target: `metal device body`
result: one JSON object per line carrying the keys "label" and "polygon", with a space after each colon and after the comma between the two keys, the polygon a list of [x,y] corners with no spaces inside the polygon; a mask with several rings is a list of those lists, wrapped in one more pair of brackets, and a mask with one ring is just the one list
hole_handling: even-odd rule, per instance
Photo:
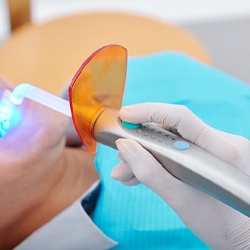
{"label": "metal device body", "polygon": [[[99,115],[95,122],[93,130],[93,136],[95,140],[112,148],[116,148],[115,141],[119,138],[128,138],[136,140],[158,160],[166,169],[170,173],[177,178],[205,192],[250,217],[250,176],[236,168],[216,157],[210,153],[178,136],[159,127],[153,124],[149,123],[142,124],[141,128],[133,129],[128,129],[124,128],[118,116],[118,111],[115,109],[107,108]],[[179,148],[174,146],[176,142],[184,142],[188,144],[188,148]]]}

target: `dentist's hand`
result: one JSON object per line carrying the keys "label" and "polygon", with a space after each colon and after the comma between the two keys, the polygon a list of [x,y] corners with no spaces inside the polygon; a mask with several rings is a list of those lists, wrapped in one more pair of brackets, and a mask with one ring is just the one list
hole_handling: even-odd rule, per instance
{"label": "dentist's hand", "polygon": [[[134,185],[140,182],[147,186],[160,196],[168,204],[174,209],[186,225],[202,240],[213,249],[248,249],[250,246],[250,219],[244,215],[210,196],[187,184],[177,179],[167,172],[151,154],[140,146],[136,141],[125,139],[118,139],[117,146],[122,161],[115,167],[111,173],[112,177],[120,181],[126,185]],[[184,138],[208,151],[245,172],[250,175],[250,142],[245,138],[222,132],[214,129],[204,123],[188,109],[182,106],[152,103],[150,104],[141,104],[129,106],[122,109],[119,114],[122,120],[133,123],[154,122],[168,130],[175,130]]]}

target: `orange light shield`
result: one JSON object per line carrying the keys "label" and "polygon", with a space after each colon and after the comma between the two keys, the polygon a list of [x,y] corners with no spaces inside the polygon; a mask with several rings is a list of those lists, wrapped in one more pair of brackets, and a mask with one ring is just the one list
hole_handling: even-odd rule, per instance
{"label": "orange light shield", "polygon": [[93,53],[81,66],[73,78],[73,79],[69,88],[69,99],[74,125],[83,143],[91,154],[96,152],[96,142],[92,135],[92,130],[95,122],[100,113],[106,108],[109,107],[117,109],[120,109],[122,102],[126,78],[127,60],[127,51],[124,47],[117,45],[110,45],[103,47]]}

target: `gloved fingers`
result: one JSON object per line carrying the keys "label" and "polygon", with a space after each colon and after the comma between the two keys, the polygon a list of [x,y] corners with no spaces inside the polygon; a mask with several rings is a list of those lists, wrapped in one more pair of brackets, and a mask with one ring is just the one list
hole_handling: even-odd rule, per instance
{"label": "gloved fingers", "polygon": [[125,107],[120,110],[119,115],[121,119],[128,122],[135,123],[152,122],[165,125],[167,128],[171,128],[181,135],[185,139],[199,146],[226,161],[234,165],[237,164],[235,160],[237,157],[235,156],[237,149],[233,143],[229,143],[225,136],[220,133],[216,130],[207,125],[187,108],[181,105],[164,104],[160,103],[146,103],[142,104],[138,104]]}
{"label": "gloved fingers", "polygon": [[119,151],[118,152],[118,157],[120,160],[125,162],[125,160],[122,155],[121,155]]}
{"label": "gloved fingers", "polygon": [[114,167],[111,173],[111,177],[119,181],[124,182],[129,180],[134,177],[134,174],[132,170],[128,164],[124,161],[121,161]]}
{"label": "gloved fingers", "polygon": [[138,179],[135,176],[132,170],[129,165],[126,161],[124,157],[122,156],[120,152],[119,151],[118,156],[121,160],[113,169],[111,172],[111,177],[119,181],[123,184],[129,186],[136,185],[140,183]]}
{"label": "gloved fingers", "polygon": [[133,186],[138,184],[141,182],[134,176],[130,179],[125,181],[121,181],[122,184],[128,186]]}
{"label": "gloved fingers", "polygon": [[133,123],[153,122],[158,124],[162,124],[167,129],[175,130],[184,138],[194,143],[196,143],[202,134],[205,128],[206,124],[203,122],[196,116],[190,110],[184,106],[180,105],[176,105],[159,103],[146,103],[142,104],[137,104],[125,107],[124,107],[119,111],[119,115],[121,120]]}
{"label": "gloved fingers", "polygon": [[223,131],[217,130],[215,129],[221,136],[230,141],[233,143],[237,144],[241,144],[242,142],[244,145],[247,140],[249,143],[249,140],[242,136],[237,135],[228,133]]}
{"label": "gloved fingers", "polygon": [[167,104],[163,103],[143,103],[141,104],[136,104],[128,106],[123,107],[119,112],[119,116],[123,121],[127,121],[133,123],[153,122],[155,123],[167,125],[170,127],[177,127],[181,120],[191,113],[191,111],[184,106],[180,105]]}
{"label": "gloved fingers", "polygon": [[169,203],[175,204],[179,203],[177,196],[174,195],[174,193],[182,193],[187,191],[186,184],[172,176],[169,172],[165,170],[159,162],[146,150],[138,143],[136,141],[129,139],[119,139],[115,142],[119,151],[130,167],[138,181],[142,183],[147,186]]}

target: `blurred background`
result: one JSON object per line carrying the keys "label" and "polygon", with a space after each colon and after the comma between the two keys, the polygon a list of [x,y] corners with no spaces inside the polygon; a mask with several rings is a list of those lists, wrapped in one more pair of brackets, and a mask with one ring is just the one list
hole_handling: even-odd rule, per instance
{"label": "blurred background", "polygon": [[[113,0],[31,0],[31,16],[32,22],[40,24],[54,19],[60,17],[77,13],[106,10],[111,11],[121,11],[127,13],[133,13],[147,16],[169,23],[176,24],[190,31],[207,49],[212,58],[213,64],[215,67],[228,73],[250,84],[250,0],[218,0],[214,1],[208,0],[130,0],[123,1]],[[10,28],[9,14],[7,6],[7,0],[0,0],[0,45],[11,35]]]}

